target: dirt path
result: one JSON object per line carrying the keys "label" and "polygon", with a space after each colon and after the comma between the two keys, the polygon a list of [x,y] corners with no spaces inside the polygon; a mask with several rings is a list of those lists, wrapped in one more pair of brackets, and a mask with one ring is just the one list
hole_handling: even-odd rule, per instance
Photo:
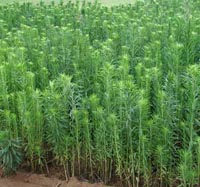
{"label": "dirt path", "polygon": [[99,183],[91,184],[87,182],[81,182],[79,181],[75,178],[71,178],[68,182],[66,181],[62,181],[56,178],[49,178],[44,175],[21,173],[20,172],[16,175],[11,177],[1,178],[0,179],[0,187],[109,187]]}

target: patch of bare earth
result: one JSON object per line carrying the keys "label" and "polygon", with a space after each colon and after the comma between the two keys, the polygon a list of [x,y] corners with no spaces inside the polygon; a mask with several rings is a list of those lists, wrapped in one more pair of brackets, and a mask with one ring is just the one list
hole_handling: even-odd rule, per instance
{"label": "patch of bare earth", "polygon": [[32,174],[20,172],[19,171],[16,175],[8,177],[1,177],[0,180],[0,187],[106,187],[106,186],[100,183],[93,183],[93,184],[86,182],[82,182],[78,181],[74,176],[72,179],[71,177],[69,181],[63,181],[53,177],[47,177],[43,174]]}

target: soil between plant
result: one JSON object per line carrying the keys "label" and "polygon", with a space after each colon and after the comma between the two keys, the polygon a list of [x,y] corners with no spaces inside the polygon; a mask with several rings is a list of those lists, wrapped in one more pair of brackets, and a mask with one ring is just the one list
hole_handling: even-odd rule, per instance
{"label": "soil between plant", "polygon": [[70,178],[70,180],[68,181],[64,181],[59,179],[55,177],[47,177],[43,174],[34,174],[22,172],[17,172],[17,174],[13,176],[7,177],[1,177],[0,180],[0,187],[109,187],[99,183],[94,183],[92,184],[88,182],[82,182],[80,181],[74,177]]}

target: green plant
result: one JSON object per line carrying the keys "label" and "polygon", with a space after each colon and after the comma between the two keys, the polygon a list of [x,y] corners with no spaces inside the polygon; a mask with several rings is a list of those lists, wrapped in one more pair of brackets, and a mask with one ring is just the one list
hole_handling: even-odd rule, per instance
{"label": "green plant", "polygon": [[93,180],[100,179],[106,183],[110,183],[114,177],[118,178],[122,185],[131,187],[140,186],[173,186],[175,181],[183,186],[190,186],[195,185],[199,182],[200,164],[199,154],[200,95],[200,54],[200,27],[199,0],[150,0],[148,1],[138,1],[132,5],[123,5],[108,7],[103,6],[97,2],[93,3],[74,1],[46,4],[42,2],[36,6],[30,3],[20,4],[16,3],[0,7],[0,131],[9,135],[2,135],[2,147],[5,166],[16,168],[18,164],[14,162],[14,152],[22,153],[24,157],[23,161],[35,171],[44,171],[44,167],[48,170],[48,163],[60,166],[67,179],[72,176],[82,176]]}
{"label": "green plant", "polygon": [[12,174],[10,173],[15,172],[21,163],[22,161],[21,145],[21,141],[20,140],[16,138],[14,139],[10,137],[9,136],[9,132],[3,131],[1,131],[0,136],[0,160],[3,167],[4,174],[7,175]]}

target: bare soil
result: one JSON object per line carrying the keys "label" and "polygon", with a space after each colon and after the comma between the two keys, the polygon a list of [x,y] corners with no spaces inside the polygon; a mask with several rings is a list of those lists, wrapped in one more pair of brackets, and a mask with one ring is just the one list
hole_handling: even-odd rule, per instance
{"label": "bare soil", "polygon": [[94,183],[92,184],[88,182],[81,182],[74,177],[72,179],[71,177],[69,181],[64,181],[59,179],[55,177],[47,177],[43,174],[35,174],[20,172],[19,171],[16,175],[8,177],[1,177],[0,180],[0,187],[109,187],[99,183]]}

